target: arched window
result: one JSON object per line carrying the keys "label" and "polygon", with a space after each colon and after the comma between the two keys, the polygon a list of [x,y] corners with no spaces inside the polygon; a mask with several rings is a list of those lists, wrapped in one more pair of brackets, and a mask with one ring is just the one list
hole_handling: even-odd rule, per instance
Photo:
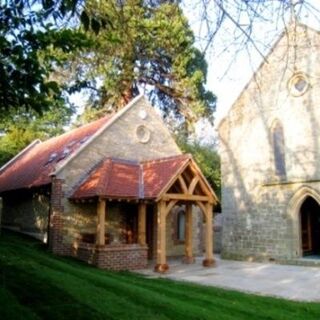
{"label": "arched window", "polygon": [[184,210],[180,210],[178,213],[177,218],[177,240],[180,241],[185,241],[185,212]]}
{"label": "arched window", "polygon": [[284,136],[283,129],[282,125],[277,121],[273,127],[272,132],[273,153],[274,153],[275,174],[281,178],[285,178],[286,176],[285,152]]}

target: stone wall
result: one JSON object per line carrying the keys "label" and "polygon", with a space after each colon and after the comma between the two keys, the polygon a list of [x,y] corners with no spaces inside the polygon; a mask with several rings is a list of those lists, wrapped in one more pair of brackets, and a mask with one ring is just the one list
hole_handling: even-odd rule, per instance
{"label": "stone wall", "polygon": [[220,213],[216,213],[214,214],[213,227],[213,233],[214,253],[218,254],[221,253],[222,247],[222,235],[223,219],[223,215]]}
{"label": "stone wall", "polygon": [[20,232],[28,234],[45,242],[47,239],[48,222],[49,212],[49,195],[47,190],[41,189],[42,190],[20,192],[18,191],[5,193],[2,198],[2,204],[1,223],[3,227],[7,227]]}
{"label": "stone wall", "polygon": [[[177,237],[178,224],[178,214],[179,210],[184,210],[184,206],[177,206],[168,214],[166,224],[166,242],[167,256],[170,257],[184,256],[185,252],[185,241],[179,241]],[[192,230],[193,236],[193,255],[196,256],[202,255],[203,249],[202,239],[203,229],[202,224],[203,216],[201,210],[197,207],[193,205],[193,211],[192,218],[193,226]]]}
{"label": "stone wall", "polygon": [[[123,244],[128,242],[133,243],[137,242],[137,227],[138,203],[129,204],[131,203],[113,201],[111,202],[107,201],[106,208],[105,228],[106,238],[106,244]],[[95,237],[97,226],[97,202],[92,202],[90,203],[74,203],[69,207],[73,210],[64,213],[64,226],[65,238],[68,238],[71,243],[78,243],[85,236],[92,235],[92,239]]]}
{"label": "stone wall", "polygon": [[[223,235],[223,257],[229,258],[271,260],[278,259],[291,259],[301,256],[299,237],[298,209],[293,212],[289,210],[292,199],[302,189],[319,192],[320,170],[320,109],[318,105],[320,98],[320,61],[319,57],[320,39],[319,33],[299,25],[296,33],[290,30],[289,35],[282,38],[267,58],[268,62],[262,65],[233,106],[228,115],[220,124],[219,131],[221,146],[222,191],[222,211],[224,216]],[[284,147],[286,171],[285,178],[276,175],[271,129],[276,121],[282,124],[284,135]],[[307,91],[300,95],[292,94],[292,78],[298,74],[303,74],[308,83]]]}

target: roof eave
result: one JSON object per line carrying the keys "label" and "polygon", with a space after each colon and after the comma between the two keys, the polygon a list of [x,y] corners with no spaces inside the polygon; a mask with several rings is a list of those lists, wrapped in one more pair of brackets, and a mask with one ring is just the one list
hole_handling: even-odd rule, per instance
{"label": "roof eave", "polygon": [[40,139],[36,139],[27,146],[17,154],[10,160],[0,168],[0,173],[2,172],[9,166],[17,160],[20,156],[28,151],[36,145],[42,142]]}

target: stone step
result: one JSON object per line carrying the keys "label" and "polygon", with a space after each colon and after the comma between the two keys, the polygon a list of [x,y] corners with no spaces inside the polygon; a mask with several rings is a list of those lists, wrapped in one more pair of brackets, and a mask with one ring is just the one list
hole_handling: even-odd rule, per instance
{"label": "stone step", "polygon": [[320,267],[320,259],[314,258],[316,259],[306,258],[299,258],[301,259],[287,260],[281,261],[277,261],[278,263],[283,264],[289,265],[304,266],[316,267]]}

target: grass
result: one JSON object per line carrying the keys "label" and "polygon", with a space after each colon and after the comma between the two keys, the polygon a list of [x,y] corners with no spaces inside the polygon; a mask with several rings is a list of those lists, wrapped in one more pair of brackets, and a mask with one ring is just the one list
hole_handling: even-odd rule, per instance
{"label": "grass", "polygon": [[149,279],[142,276],[127,272],[118,273],[99,270],[69,258],[60,258],[48,253],[41,243],[26,237],[4,231],[0,236],[0,319],[7,319],[110,319],[146,319],[150,320],[165,319],[217,319],[221,320],[228,319],[274,319],[278,320],[285,319],[295,320],[320,319],[320,304],[312,303],[301,303],[272,298],[263,297],[215,288],[160,279]]}

